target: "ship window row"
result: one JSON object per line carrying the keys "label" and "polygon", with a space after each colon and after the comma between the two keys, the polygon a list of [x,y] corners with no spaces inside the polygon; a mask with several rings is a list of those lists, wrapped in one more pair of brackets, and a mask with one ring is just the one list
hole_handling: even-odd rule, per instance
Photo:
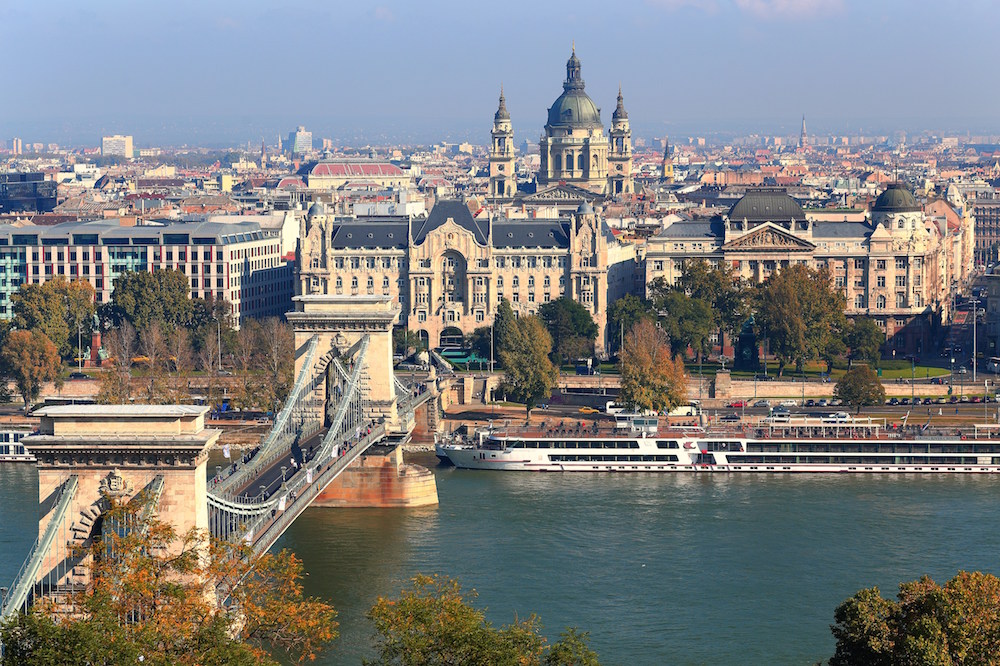
{"label": "ship window row", "polygon": [[622,455],[600,454],[556,454],[548,456],[551,462],[678,462],[678,456],[669,454]]}
{"label": "ship window row", "polygon": [[[918,443],[868,442],[847,443],[808,442],[784,442],[780,443],[755,443],[751,445],[754,451],[774,453],[780,452],[793,453],[875,453],[903,454],[1000,454],[1000,444],[980,442]],[[711,442],[708,450],[740,450],[731,442],[729,448],[712,448],[711,444],[726,444]]]}
{"label": "ship window row", "polygon": [[583,441],[553,440],[535,441],[527,440],[508,443],[508,448],[543,449],[579,449],[636,449],[640,448],[637,442],[628,440],[612,441]]}
{"label": "ship window row", "polygon": [[[920,465],[925,464],[944,465],[948,464],[967,465],[979,465],[978,457],[946,456],[937,457],[921,456],[909,456],[893,458],[870,456],[805,456],[783,455],[755,455],[751,454],[728,459],[730,464],[826,464],[849,465]],[[998,464],[1000,458],[994,457],[991,464]]]}

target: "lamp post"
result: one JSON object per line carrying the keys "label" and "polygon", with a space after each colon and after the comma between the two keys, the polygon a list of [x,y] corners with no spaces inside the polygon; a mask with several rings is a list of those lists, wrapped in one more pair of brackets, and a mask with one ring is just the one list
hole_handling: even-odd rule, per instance
{"label": "lamp post", "polygon": [[915,378],[915,357],[911,355],[911,404],[913,401],[914,396]]}
{"label": "lamp post", "polygon": [[977,323],[979,311],[978,306],[980,302],[977,298],[974,298],[970,301],[973,306],[973,351],[972,362],[973,382],[976,383],[977,361]]}

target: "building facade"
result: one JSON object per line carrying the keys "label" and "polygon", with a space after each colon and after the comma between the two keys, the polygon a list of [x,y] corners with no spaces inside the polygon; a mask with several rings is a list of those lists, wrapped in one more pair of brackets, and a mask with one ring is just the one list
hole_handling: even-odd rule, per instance
{"label": "building facade", "polygon": [[464,202],[439,200],[426,218],[348,219],[329,217],[321,204],[314,204],[302,223],[298,256],[298,294],[391,295],[402,308],[399,325],[419,333],[432,348],[457,340],[483,326],[491,325],[499,300],[507,297],[517,314],[534,314],[541,304],[565,296],[584,304],[598,325],[597,354],[605,351],[608,304],[636,288],[638,276],[635,247],[619,243],[593,208],[584,202],[574,215],[555,219],[515,220],[473,216]]}
{"label": "building facade", "polygon": [[130,135],[115,135],[111,136],[106,136],[102,137],[102,156],[119,156],[128,159],[132,159],[134,154],[133,145],[133,137]]}
{"label": "building facade", "polygon": [[[911,193],[900,185],[892,184],[879,196],[868,215],[843,213],[807,214],[797,202],[782,191],[773,189],[751,190],[731,208],[728,214],[707,220],[675,222],[648,241],[645,268],[646,286],[659,277],[673,284],[681,275],[685,262],[696,258],[731,267],[741,279],[754,284],[765,280],[775,271],[796,263],[828,270],[836,288],[845,293],[848,316],[871,316],[886,333],[891,346],[897,353],[918,355],[929,351],[939,324],[949,316],[952,276],[962,270],[949,257],[948,231],[927,219]],[[956,233],[971,234],[972,229],[962,228]]]}
{"label": "building facade", "polygon": [[256,223],[182,223],[163,226],[141,226],[125,227],[106,222],[80,222],[48,226],[0,227],[0,319],[12,318],[11,297],[23,284],[38,284],[59,277],[72,281],[85,280],[95,288],[95,299],[98,304],[110,302],[117,277],[128,271],[179,270],[189,277],[191,297],[229,301],[234,324],[248,317],[281,316],[292,307],[293,271],[291,263],[282,256],[280,234],[262,231]]}

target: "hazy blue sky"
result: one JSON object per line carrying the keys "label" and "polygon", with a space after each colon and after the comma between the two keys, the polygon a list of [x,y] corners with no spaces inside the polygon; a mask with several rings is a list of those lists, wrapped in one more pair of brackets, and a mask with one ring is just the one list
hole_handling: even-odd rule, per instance
{"label": "hazy blue sky", "polygon": [[571,41],[575,40],[588,89],[608,123],[620,81],[636,136],[683,136],[724,131],[796,132],[803,112],[812,132],[919,130],[1000,132],[1000,92],[996,72],[1000,4],[995,0],[635,0],[502,2],[413,0],[256,2],[252,0],[92,0],[88,2],[0,0],[0,32],[5,64],[0,69],[0,138],[96,144],[102,132],[134,133],[137,144],[269,141],[300,124],[342,142],[465,139],[486,143],[501,81],[518,138],[538,139],[548,107],[560,92]]}

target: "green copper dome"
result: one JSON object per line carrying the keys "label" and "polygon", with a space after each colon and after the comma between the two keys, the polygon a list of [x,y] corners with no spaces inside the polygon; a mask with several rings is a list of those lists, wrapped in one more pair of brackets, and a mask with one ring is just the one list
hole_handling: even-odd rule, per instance
{"label": "green copper dome", "polygon": [[600,118],[600,111],[585,91],[585,84],[581,76],[581,65],[574,51],[567,63],[567,77],[563,85],[564,91],[555,101],[548,111],[548,118],[547,127],[582,128],[590,129],[603,127]]}
{"label": "green copper dome", "polygon": [[872,209],[873,212],[910,212],[919,211],[920,207],[911,192],[900,183],[891,183],[883,193],[879,195]]}

